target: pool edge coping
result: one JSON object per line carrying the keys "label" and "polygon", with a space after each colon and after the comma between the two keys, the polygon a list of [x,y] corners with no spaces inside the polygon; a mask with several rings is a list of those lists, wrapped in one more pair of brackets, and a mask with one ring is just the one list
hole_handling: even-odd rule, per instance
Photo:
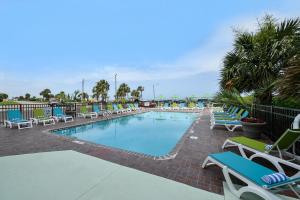
{"label": "pool edge coping", "polygon": [[[54,136],[60,139],[66,140],[73,143],[80,145],[86,145],[84,144],[90,145],[94,147],[100,147],[98,148],[108,149],[113,151],[122,153],[126,153],[130,155],[134,155],[139,156],[145,158],[149,158],[155,160],[166,160],[175,159],[179,151],[184,143],[185,139],[187,139],[189,134],[194,127],[194,125],[198,123],[198,121],[202,115],[202,112],[189,112],[177,110],[167,110],[167,111],[156,109],[146,109],[144,110],[128,114],[114,115],[113,117],[103,118],[92,121],[82,122],[78,124],[74,125],[65,124],[67,125],[60,128],[45,129],[42,132],[49,135]],[[56,134],[53,134],[51,131],[64,129],[76,127],[84,125],[87,125],[99,122],[100,121],[104,121],[123,117],[128,116],[151,112],[151,111],[162,112],[169,112],[190,113],[195,113],[199,115],[193,120],[191,124],[183,134],[175,145],[170,152],[165,155],[161,156],[154,156],[137,152],[109,146],[101,144],[99,144],[89,141],[83,140],[76,138],[64,136]]]}

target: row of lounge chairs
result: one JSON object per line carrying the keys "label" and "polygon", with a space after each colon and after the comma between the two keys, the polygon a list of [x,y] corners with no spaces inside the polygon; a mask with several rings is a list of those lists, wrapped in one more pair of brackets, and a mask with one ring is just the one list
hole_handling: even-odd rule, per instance
{"label": "row of lounge chairs", "polygon": [[62,121],[66,122],[73,121],[73,117],[65,114],[62,109],[62,108],[58,107],[54,107],[56,108],[53,108],[53,116],[51,109],[47,108],[38,108],[33,110],[33,117],[26,119],[23,117],[22,113],[19,109],[13,110],[8,110],[7,113],[7,118],[8,119],[4,120],[4,124],[6,127],[13,128],[13,126],[17,126],[18,129],[32,128],[34,124],[39,125],[37,124],[50,125],[54,125],[56,121],[57,122]]}
{"label": "row of lounge chairs", "polygon": [[[292,129],[287,129],[278,140],[271,145],[260,141],[241,136],[228,138],[223,144],[222,149],[225,149],[229,147],[234,147],[238,149],[240,153],[240,155],[230,152],[231,151],[211,154],[203,161],[202,168],[205,168],[211,165],[216,165],[222,168],[222,171],[229,189],[236,197],[240,198],[246,193],[252,193],[257,195],[266,200],[282,200],[282,197],[277,193],[287,190],[292,191],[300,200],[300,184],[300,165],[293,162],[295,155],[295,144],[300,138],[300,131],[299,127],[300,117],[300,113],[294,120]],[[212,112],[213,121],[217,122],[220,120],[236,121],[243,117],[243,113],[247,112],[242,110],[232,106],[227,112]],[[263,159],[273,165],[272,169],[268,168],[271,166],[266,167],[252,160],[256,158]],[[232,176],[233,176],[246,184],[247,185],[238,187],[232,183]],[[288,158],[292,157],[292,160],[286,160],[286,155]],[[293,175],[286,172],[294,172]],[[288,149],[293,151],[287,153]],[[247,150],[248,156],[246,153]]]}
{"label": "row of lounge chairs", "polygon": [[[5,127],[13,128],[15,125],[19,129],[32,128],[33,124],[38,125],[38,124],[49,125],[53,125],[57,122],[61,121],[65,122],[70,122],[74,121],[73,117],[69,115],[66,115],[61,107],[54,107],[52,115],[52,108],[38,108],[33,110],[33,115],[31,118],[27,119],[24,118],[21,111],[19,109],[13,110],[7,110],[7,119],[3,121]],[[77,113],[77,117],[88,118],[98,118],[99,115],[105,117],[115,113],[116,114],[135,111],[140,110],[137,104],[127,104],[127,108],[124,109],[122,105],[118,104],[108,105],[107,110],[101,110],[98,105],[94,104],[92,107],[93,112],[90,112],[86,106],[82,106],[79,113]]]}
{"label": "row of lounge chairs", "polygon": [[211,112],[211,116],[210,121],[211,125],[210,128],[212,129],[217,126],[224,126],[227,130],[232,132],[237,128],[242,127],[240,120],[243,118],[248,117],[249,113],[248,111],[238,107],[232,106],[225,112]]}
{"label": "row of lounge chairs", "polygon": [[109,109],[112,113],[117,114],[127,113],[135,111],[139,111],[142,109],[138,106],[137,102],[136,104],[126,104],[126,108],[124,108],[122,104],[113,104],[108,106],[108,111]]}
{"label": "row of lounge chairs", "polygon": [[173,104],[165,103],[164,103],[162,107],[159,108],[162,110],[203,110],[205,107],[203,103],[204,102],[199,102],[196,104],[192,102],[191,101],[188,105],[185,103],[181,103],[177,104],[176,102],[171,103]]}

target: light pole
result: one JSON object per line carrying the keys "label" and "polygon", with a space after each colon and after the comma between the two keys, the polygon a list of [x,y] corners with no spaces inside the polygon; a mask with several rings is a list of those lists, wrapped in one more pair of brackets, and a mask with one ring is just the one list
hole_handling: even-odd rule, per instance
{"label": "light pole", "polygon": [[82,79],[82,91],[81,98],[81,102],[83,102],[84,98],[84,79]]}
{"label": "light pole", "polygon": [[156,93],[155,88],[155,86],[158,86],[158,83],[154,84],[153,85],[153,92],[154,102],[156,98],[156,96],[155,91]]}
{"label": "light pole", "polygon": [[117,98],[117,72],[115,75],[115,101]]}

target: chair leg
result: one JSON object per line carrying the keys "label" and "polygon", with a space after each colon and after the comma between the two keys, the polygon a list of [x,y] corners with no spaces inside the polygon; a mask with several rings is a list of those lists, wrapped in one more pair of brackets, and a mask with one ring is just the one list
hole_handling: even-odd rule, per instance
{"label": "chair leg", "polygon": [[212,130],[214,128],[215,124],[213,123],[211,123],[210,129]]}
{"label": "chair leg", "polygon": [[203,169],[208,166],[214,165],[216,164],[212,162],[209,156],[204,160],[204,161],[202,165],[202,167]]}
{"label": "chair leg", "polygon": [[9,126],[7,127],[12,128],[12,123],[8,121],[5,120],[4,122],[4,126],[6,127]]}
{"label": "chair leg", "polygon": [[238,190],[239,196],[237,197],[241,198],[241,196],[245,193],[252,193],[257,195],[261,197],[266,200],[282,200],[282,198],[280,198],[276,195],[261,188],[254,186],[246,186],[241,188]]}
{"label": "chair leg", "polygon": [[226,148],[228,143],[229,143],[231,142],[227,139],[226,139],[222,146],[222,149],[225,149]]}
{"label": "chair leg", "polygon": [[233,126],[233,128],[231,130],[232,133],[236,128],[241,127],[240,125],[237,125]]}
{"label": "chair leg", "polygon": [[[225,165],[222,170],[224,176],[229,189],[234,195],[240,199],[243,194],[248,192],[251,193],[255,194],[261,197],[266,200],[281,200],[280,198],[270,192],[267,191],[262,188],[252,185],[245,186],[239,189],[236,189],[230,177],[228,169]],[[239,178],[238,176],[237,178]]]}
{"label": "chair leg", "polygon": [[237,145],[239,150],[241,154],[244,158],[248,159],[248,158],[244,150],[242,145],[240,144]]}

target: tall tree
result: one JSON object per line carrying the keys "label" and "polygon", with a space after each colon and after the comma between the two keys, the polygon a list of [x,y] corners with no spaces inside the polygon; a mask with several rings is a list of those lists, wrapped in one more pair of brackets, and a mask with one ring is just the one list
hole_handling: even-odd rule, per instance
{"label": "tall tree", "polygon": [[253,33],[250,32],[236,31],[233,50],[226,55],[224,61],[224,65],[221,71],[221,76],[220,85],[222,89],[231,90],[235,88],[240,92],[254,92],[257,103],[266,104],[271,104],[274,92],[278,86],[277,81],[283,76],[282,71],[287,65],[290,59],[296,56],[300,51],[300,47],[299,43],[300,39],[300,19],[287,19],[280,23],[271,16],[267,15],[259,22],[257,31]]}
{"label": "tall tree", "polygon": [[299,101],[300,97],[300,55],[298,55],[298,56],[292,59],[288,65],[283,71],[283,75],[281,79],[279,80],[278,85],[279,85],[278,90],[279,93],[282,98],[286,98],[293,97],[298,99]]}
{"label": "tall tree", "polygon": [[140,97],[141,95],[141,99],[143,94],[144,88],[143,86],[138,86],[137,91],[138,91],[141,93]]}
{"label": "tall tree", "polygon": [[28,100],[30,100],[31,95],[28,93],[25,94],[25,99]]}
{"label": "tall tree", "polygon": [[101,96],[101,100],[102,102],[106,101],[107,95],[110,87],[109,83],[105,80],[101,80],[97,82],[95,86],[94,85],[92,92],[93,90],[93,97],[96,97],[97,101],[99,101],[99,97]]}
{"label": "tall tree", "polygon": [[4,93],[0,93],[0,102],[4,101],[3,100],[8,98],[8,95]]}
{"label": "tall tree", "polygon": [[61,92],[55,95],[55,98],[59,100],[60,102],[64,102],[66,99],[66,95],[64,91],[61,91]]}
{"label": "tall tree", "polygon": [[78,95],[79,98],[85,100],[83,101],[88,100],[89,100],[89,95],[85,92],[81,93]]}
{"label": "tall tree", "polygon": [[119,87],[117,91],[117,97],[120,98],[125,98],[128,94],[129,92],[130,94],[130,88],[126,83],[122,83]]}
{"label": "tall tree", "polygon": [[40,94],[43,98],[45,100],[49,100],[49,99],[52,95],[51,94],[51,90],[49,89],[44,89],[44,90],[40,92]]}
{"label": "tall tree", "polygon": [[75,90],[73,93],[72,97],[74,101],[80,101],[80,96],[79,98],[80,92],[79,90]]}
{"label": "tall tree", "polygon": [[132,90],[131,93],[131,97],[135,100],[139,99],[140,95],[140,92],[137,90]]}

